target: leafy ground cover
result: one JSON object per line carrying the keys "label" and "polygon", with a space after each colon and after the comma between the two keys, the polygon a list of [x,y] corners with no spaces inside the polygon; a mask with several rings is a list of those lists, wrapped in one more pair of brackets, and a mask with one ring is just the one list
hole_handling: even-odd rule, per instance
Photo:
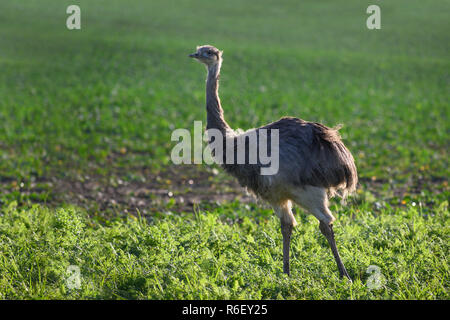
{"label": "leafy ground cover", "polygon": [[[78,1],[82,14],[82,30],[68,31],[65,25],[68,1],[1,2],[0,7],[0,209],[0,297],[9,299],[38,298],[93,298],[172,299],[177,298],[326,299],[448,299],[448,206],[449,42],[448,1],[426,3],[419,1],[376,1],[382,11],[382,30],[371,31],[364,26],[370,1],[225,1],[154,1],[126,4],[120,1]],[[332,201],[339,247],[354,284],[340,281],[326,242],[319,234],[316,221],[297,209],[299,225],[293,236],[292,278],[282,275],[280,226],[269,209],[256,202],[218,168],[204,165],[175,166],[170,162],[171,132],[178,127],[193,130],[193,120],[204,120],[204,69],[186,57],[198,44],[210,43],[225,51],[220,94],[227,119],[233,127],[250,128],[290,115],[332,126],[342,123],[341,135],[356,159],[360,179],[359,191],[345,204]],[[369,265],[378,265],[385,280],[378,290],[368,290]],[[80,290],[67,289],[68,266],[79,266],[82,278]]]}

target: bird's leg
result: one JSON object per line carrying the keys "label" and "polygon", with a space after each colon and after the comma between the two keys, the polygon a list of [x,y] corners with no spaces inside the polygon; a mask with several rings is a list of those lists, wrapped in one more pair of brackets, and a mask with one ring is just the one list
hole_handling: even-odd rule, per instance
{"label": "bird's leg", "polygon": [[334,232],[331,224],[327,224],[321,221],[320,222],[319,228],[322,233],[327,239],[330,246],[338,267],[341,279],[344,276],[350,280],[351,282],[351,279],[347,272],[347,271],[341,259],[337,249],[335,240],[334,236]]}
{"label": "bird's leg", "polygon": [[281,220],[281,228],[283,239],[283,272],[287,274],[289,277],[290,273],[290,264],[289,260],[290,246],[290,241],[293,227],[292,223],[288,222],[285,222],[282,218]]}

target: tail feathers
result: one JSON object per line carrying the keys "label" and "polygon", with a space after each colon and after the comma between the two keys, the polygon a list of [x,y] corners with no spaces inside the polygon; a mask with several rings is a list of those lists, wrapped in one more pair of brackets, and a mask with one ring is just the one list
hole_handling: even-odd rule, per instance
{"label": "tail feathers", "polygon": [[354,192],[358,181],[357,172],[353,156],[343,143],[340,136],[337,128],[329,128],[319,124],[315,124],[315,133],[316,140],[313,144],[315,157],[315,164],[313,171],[314,180],[318,181],[321,186],[327,188],[331,196],[336,194],[344,198],[350,193]]}

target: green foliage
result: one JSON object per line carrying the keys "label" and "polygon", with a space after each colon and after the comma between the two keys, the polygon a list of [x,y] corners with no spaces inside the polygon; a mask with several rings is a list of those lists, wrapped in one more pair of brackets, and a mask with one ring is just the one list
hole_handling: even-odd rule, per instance
{"label": "green foliage", "polygon": [[[448,197],[449,49],[449,1],[429,2],[418,0],[376,1],[382,10],[382,30],[370,31],[365,27],[366,9],[373,1],[348,0],[318,1],[259,0],[250,2],[240,1],[159,0],[128,2],[116,0],[76,1],[82,12],[82,30],[70,31],[65,28],[67,0],[2,1],[0,3],[0,298],[5,299],[176,299],[449,299]],[[69,206],[50,207],[29,204],[53,202],[58,187],[41,183],[44,178],[83,180],[86,175],[110,178],[114,164],[130,174],[122,179],[134,180],[133,168],[146,168],[156,173],[170,165],[171,133],[176,128],[193,128],[193,120],[204,120],[204,68],[187,58],[197,45],[210,43],[225,51],[221,82],[221,97],[226,116],[232,126],[244,128],[262,125],[288,114],[332,126],[343,122],[342,136],[356,160],[364,190],[346,206],[333,202],[332,211],[337,216],[336,235],[344,262],[354,281],[352,285],[340,279],[326,240],[320,235],[315,218],[297,213],[298,225],[292,239],[292,277],[283,275],[279,223],[271,211],[235,202],[222,206],[202,205],[195,214],[155,212],[148,216],[109,219]],[[380,289],[368,290],[366,269],[371,265],[379,266],[386,281]],[[67,287],[69,266],[80,267],[82,280],[80,290]],[[397,194],[409,181],[420,181],[415,194]],[[380,183],[375,191],[364,186],[371,179]],[[174,201],[170,200],[166,209],[173,209]]]}
{"label": "green foliage", "polygon": [[[144,218],[131,217],[105,226],[94,224],[84,212],[70,208],[52,210],[39,206],[26,209],[17,207],[14,203],[0,210],[0,299],[61,299],[76,298],[99,299],[448,299],[449,270],[446,257],[448,253],[448,203],[444,202],[426,213],[413,207],[395,211],[385,210],[378,214],[359,212],[357,207],[351,207],[349,214],[341,214],[335,229],[339,246],[350,274],[354,280],[353,284],[339,279],[337,269],[326,241],[319,232],[314,218],[308,216],[295,230],[292,241],[292,274],[290,278],[282,273],[281,237],[278,219],[272,216],[262,218],[256,210],[241,210],[241,222],[230,223],[227,205],[222,213],[201,212],[195,217],[170,216],[149,224]],[[380,288],[371,290],[366,286],[369,275],[366,271],[369,265],[377,265],[386,281]],[[81,273],[81,288],[69,289],[66,282],[68,275],[66,271],[69,265],[79,266]]]}
{"label": "green foliage", "polygon": [[58,173],[68,175],[67,168],[83,170],[94,167],[98,173],[105,173],[107,158],[125,148],[129,154],[121,161],[124,166],[145,165],[155,170],[170,163],[171,135],[174,128],[193,129],[193,120],[205,120],[204,99],[204,68],[186,57],[198,44],[211,43],[224,50],[221,94],[226,116],[232,126],[244,128],[262,125],[287,114],[333,126],[343,123],[342,136],[355,156],[361,177],[404,178],[412,173],[448,177],[447,155],[449,114],[448,101],[449,40],[447,12],[449,8],[448,2],[430,3],[417,0],[379,1],[382,11],[382,30],[370,31],[365,27],[366,9],[370,1],[274,1],[267,0],[249,3],[236,0],[223,2],[185,0],[170,6],[167,1],[153,0],[124,6],[122,1],[78,1],[82,11],[82,30],[70,31],[65,28],[66,10],[71,1],[40,0],[36,1],[2,3],[0,13],[0,67],[0,122],[0,174],[12,178],[23,178]]}

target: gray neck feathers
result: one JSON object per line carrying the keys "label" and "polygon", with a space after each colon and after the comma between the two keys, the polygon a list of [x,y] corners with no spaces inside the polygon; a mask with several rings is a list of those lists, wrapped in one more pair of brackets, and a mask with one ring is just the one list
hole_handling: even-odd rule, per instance
{"label": "gray neck feathers", "polygon": [[221,61],[217,62],[219,63],[209,66],[208,67],[208,73],[206,83],[206,98],[207,120],[207,130],[212,128],[220,130],[224,135],[231,129],[225,120],[223,114],[223,110],[221,106],[219,95],[218,96],[219,78],[221,65]]}

